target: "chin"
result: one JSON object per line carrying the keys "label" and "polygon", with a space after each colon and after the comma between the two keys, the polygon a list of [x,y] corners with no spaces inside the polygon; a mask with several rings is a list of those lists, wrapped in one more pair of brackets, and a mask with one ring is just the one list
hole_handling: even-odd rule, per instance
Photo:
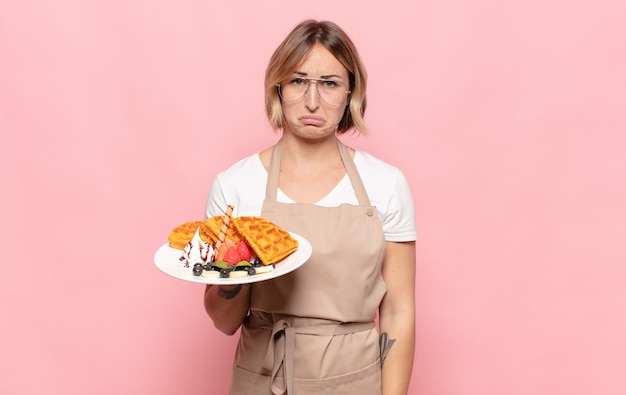
{"label": "chin", "polygon": [[336,128],[328,127],[308,126],[304,126],[296,129],[297,130],[293,133],[301,137],[318,138],[324,138],[332,135],[333,137],[335,134]]}
{"label": "chin", "polygon": [[309,140],[323,140],[331,137],[335,137],[335,133],[333,132],[319,132],[317,133],[300,133],[296,134],[296,136],[302,139]]}

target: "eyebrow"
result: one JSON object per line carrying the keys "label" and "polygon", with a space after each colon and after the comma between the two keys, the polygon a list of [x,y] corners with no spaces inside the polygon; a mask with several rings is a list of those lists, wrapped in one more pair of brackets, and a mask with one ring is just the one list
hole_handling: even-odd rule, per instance
{"label": "eyebrow", "polygon": [[[327,75],[323,75],[318,78],[323,79],[328,79],[333,77],[337,78],[342,79],[342,76],[334,74],[331,74]],[[308,76],[308,73],[301,71],[296,71],[293,73],[302,76]]]}

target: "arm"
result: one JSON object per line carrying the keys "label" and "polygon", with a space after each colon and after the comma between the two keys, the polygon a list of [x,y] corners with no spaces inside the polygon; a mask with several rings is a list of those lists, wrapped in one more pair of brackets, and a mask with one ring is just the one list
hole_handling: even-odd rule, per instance
{"label": "arm", "polygon": [[415,242],[388,242],[382,270],[382,274],[388,288],[387,292],[380,306],[379,319],[381,332],[387,332],[390,339],[396,339],[384,363],[382,374],[383,395],[407,395],[413,365],[415,338]]}
{"label": "arm", "polygon": [[205,290],[204,301],[205,310],[213,321],[216,328],[224,333],[228,335],[233,335],[241,325],[248,313],[250,305],[250,285],[245,285],[241,286],[237,285],[227,286],[207,285]]}
{"label": "arm", "polygon": [[[205,289],[204,298],[204,306],[206,311],[217,329],[228,335],[233,335],[241,325],[248,313],[250,305],[250,285],[236,286],[229,286],[207,285]],[[214,180],[210,190],[205,209],[205,217],[208,218],[217,215],[222,215],[226,212],[228,201],[233,202],[237,200],[231,195],[227,196],[228,187],[223,188],[222,183],[219,176]]]}

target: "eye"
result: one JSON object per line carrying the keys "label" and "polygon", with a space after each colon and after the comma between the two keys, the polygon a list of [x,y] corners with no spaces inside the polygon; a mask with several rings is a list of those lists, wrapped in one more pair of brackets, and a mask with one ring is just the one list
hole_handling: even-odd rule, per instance
{"label": "eye", "polygon": [[306,85],[306,80],[302,78],[295,78],[290,81],[291,86],[292,85],[297,86],[301,86]]}
{"label": "eye", "polygon": [[339,86],[339,85],[336,81],[330,80],[324,80],[322,83],[325,88],[335,88]]}

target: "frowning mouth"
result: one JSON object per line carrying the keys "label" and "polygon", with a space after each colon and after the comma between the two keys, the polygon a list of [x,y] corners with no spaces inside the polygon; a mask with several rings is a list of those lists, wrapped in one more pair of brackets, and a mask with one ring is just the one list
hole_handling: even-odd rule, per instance
{"label": "frowning mouth", "polygon": [[313,115],[307,115],[305,116],[301,116],[299,119],[300,122],[306,125],[317,126],[321,126],[325,124],[325,120],[321,117]]}

